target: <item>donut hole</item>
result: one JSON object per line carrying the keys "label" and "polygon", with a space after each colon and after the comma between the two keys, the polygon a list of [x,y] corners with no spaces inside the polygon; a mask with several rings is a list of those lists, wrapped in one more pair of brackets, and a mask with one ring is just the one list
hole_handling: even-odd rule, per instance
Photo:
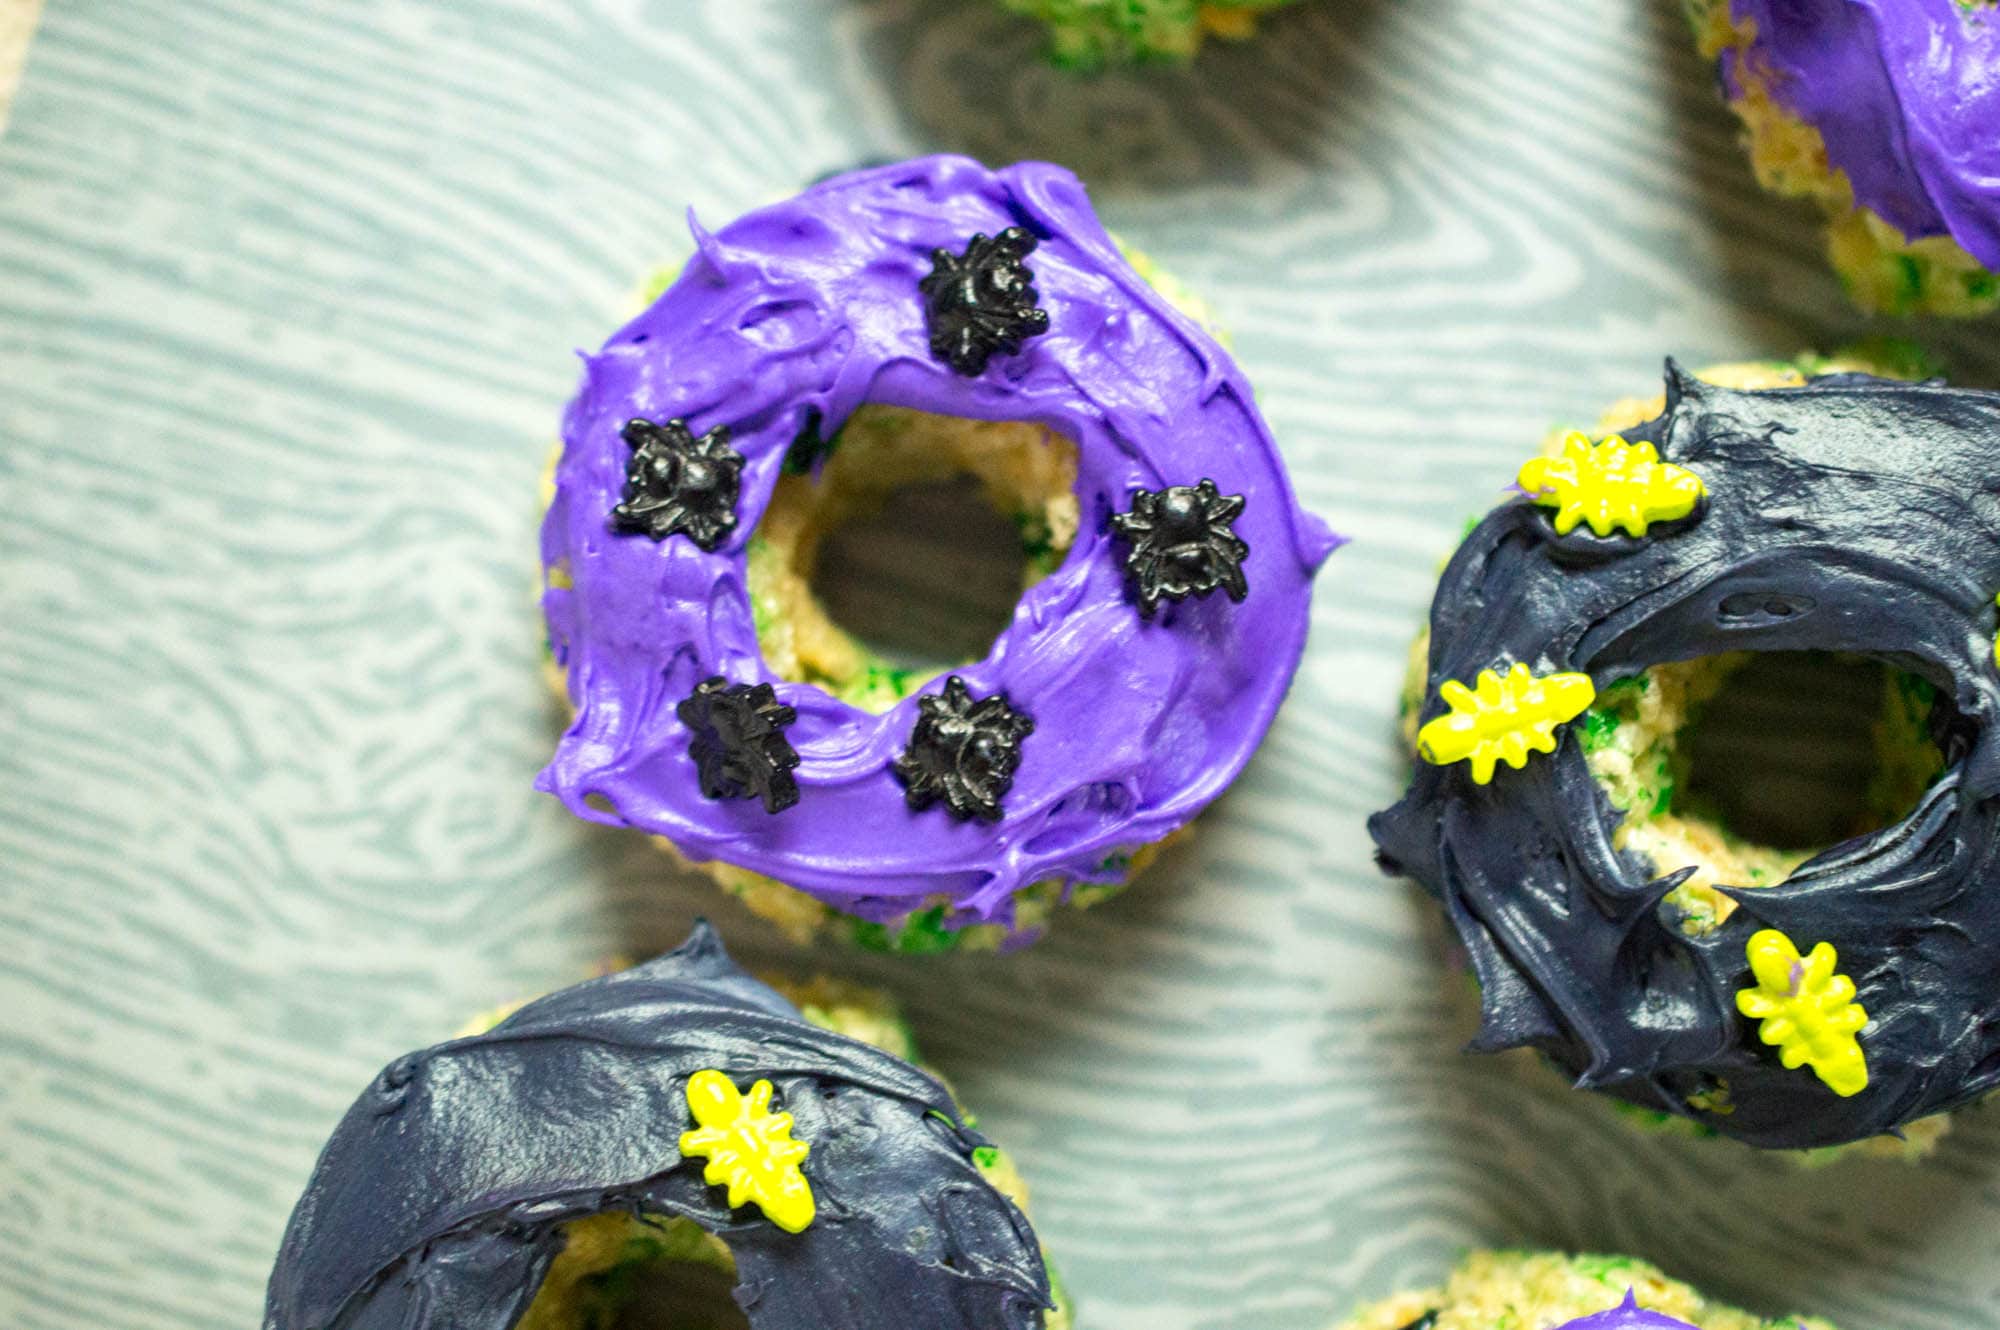
{"label": "donut hole", "polygon": [[1817,653],[1757,654],[1729,672],[1680,737],[1685,773],[1683,800],[1689,811],[1712,818],[1730,836],[1781,851],[1812,852],[1900,820],[1914,805],[1922,790],[1877,778],[1886,758],[1885,689],[1892,683],[1891,671],[1877,662]]}
{"label": "donut hole", "polygon": [[1659,876],[1694,867],[1695,871],[1670,899],[1691,932],[1710,929],[1735,907],[1716,887],[1764,887],[1780,884],[1809,859],[1838,843],[1879,830],[1905,818],[1946,765],[1934,736],[1944,730],[1949,704],[1928,681],[1866,658],[1823,652],[1730,653],[1664,665],[1607,686],[1582,721],[1581,738],[1588,764],[1621,816],[1612,844],[1648,857]]}
{"label": "donut hole", "polygon": [[1077,534],[1076,447],[1071,441],[1031,423],[976,421],[872,404],[857,410],[832,438],[821,440],[813,423],[801,437],[748,545],[748,586],[761,650],[770,669],[783,678],[815,685],[866,711],[885,711],[944,671],[984,657],[1011,621],[1024,591],[1059,566]]}
{"label": "donut hole", "polygon": [[563,1229],[563,1245],[516,1330],[750,1330],[750,1322],[731,1294],[737,1279],[734,1259],[725,1243],[690,1220],[609,1212],[569,1222]]}
{"label": "donut hole", "polygon": [[951,479],[908,486],[889,494],[875,514],[850,519],[824,535],[809,586],[832,622],[893,668],[934,672],[983,655],[1009,623],[1026,580],[1027,562],[1017,527],[987,501],[976,478],[963,474]]}

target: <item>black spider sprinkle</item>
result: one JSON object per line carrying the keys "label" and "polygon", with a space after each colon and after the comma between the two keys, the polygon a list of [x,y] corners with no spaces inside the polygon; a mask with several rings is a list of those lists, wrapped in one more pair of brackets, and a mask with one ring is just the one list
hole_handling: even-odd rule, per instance
{"label": "black spider sprinkle", "polygon": [[1179,600],[1223,589],[1233,601],[1241,602],[1248,592],[1242,565],[1250,550],[1231,528],[1245,506],[1243,495],[1222,495],[1212,480],[1204,479],[1194,486],[1173,486],[1157,491],[1133,490],[1131,511],[1111,517],[1111,529],[1130,546],[1124,562],[1144,618],[1151,619],[1162,599]]}
{"label": "black spider sprinkle", "polygon": [[975,699],[960,676],[949,676],[942,692],[919,698],[919,716],[906,749],[892,764],[893,774],[904,784],[908,807],[921,812],[942,799],[955,819],[995,822],[1002,818],[1001,800],[1011,786],[1020,760],[1020,742],[1035,729],[1031,717],[1012,708],[1004,693]]}
{"label": "black spider sprinkle", "polygon": [[623,427],[622,437],[632,449],[620,503],[613,509],[612,524],[617,531],[646,535],[657,542],[680,532],[705,551],[713,552],[734,528],[743,457],[728,446],[728,428],[718,425],[696,439],[682,419],[671,419],[662,424],[634,418]]}
{"label": "black spider sprinkle", "polygon": [[692,694],[677,705],[677,714],[693,733],[689,751],[696,764],[702,794],[709,799],[760,799],[767,813],[777,814],[799,803],[800,793],[792,771],[801,760],[782,731],[796,720],[796,709],[777,701],[771,684],[730,684],[720,675],[699,682]]}
{"label": "black spider sprinkle", "polygon": [[1033,276],[1021,260],[1038,246],[1036,238],[1022,227],[1009,227],[993,237],[975,233],[962,255],[940,247],[932,252],[933,271],[918,283],[926,300],[931,353],[961,375],[972,377],[984,372],[993,353],[1017,353],[1025,339],[1048,331],[1049,315],[1039,307]]}

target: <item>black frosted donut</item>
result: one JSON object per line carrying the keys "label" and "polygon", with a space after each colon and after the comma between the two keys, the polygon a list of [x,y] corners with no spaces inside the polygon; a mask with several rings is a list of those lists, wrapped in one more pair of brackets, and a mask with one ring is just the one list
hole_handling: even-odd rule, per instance
{"label": "black frosted donut", "polygon": [[981,1157],[993,1154],[937,1080],[887,1052],[807,1023],[785,997],[736,968],[706,924],[679,950],[645,965],[539,999],[489,1031],[399,1058],[360,1096],[330,1140],[291,1219],[269,1287],[265,1330],[507,1330],[524,1322],[577,1220],[640,1215],[719,1253],[751,1330],[876,1330],[889,1325],[950,1330],[1040,1330],[1051,1282],[1026,1217],[986,1178]]}
{"label": "black frosted donut", "polygon": [[[1669,363],[1665,413],[1624,435],[1674,465],[1649,471],[1600,449],[1564,462],[1580,472],[1494,509],[1456,552],[1435,595],[1425,708],[1425,752],[1403,801],[1370,821],[1385,867],[1411,875],[1442,900],[1484,990],[1480,1050],[1532,1045],[1591,1088],[1688,1118],[1759,1147],[1804,1147],[1850,1142],[1962,1104],[2000,1085],[2000,864],[1995,858],[2000,786],[1995,596],[2000,576],[2000,394],[1839,374],[1786,390],[1734,391],[1695,379]],[[1596,691],[1658,665],[1734,651],[1838,651],[1872,658],[1936,686],[1930,728],[1945,767],[1904,820],[1817,853],[1778,886],[1724,889],[1734,912],[1699,929],[1663,901],[1685,875],[1612,845],[1620,815],[1589,773],[1574,719]],[[1687,504],[1662,503],[1639,535],[1578,524],[1565,498],[1596,519],[1639,514],[1678,485]]]}

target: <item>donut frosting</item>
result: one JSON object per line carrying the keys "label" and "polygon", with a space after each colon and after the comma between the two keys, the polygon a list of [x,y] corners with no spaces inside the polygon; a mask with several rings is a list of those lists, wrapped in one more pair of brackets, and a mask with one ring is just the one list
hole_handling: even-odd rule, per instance
{"label": "donut frosting", "polygon": [[[889,921],[936,897],[950,903],[949,926],[1011,920],[1011,894],[1037,880],[1116,881],[1122,854],[1182,826],[1232,781],[1262,737],[1287,689],[1306,638],[1311,578],[1338,538],[1298,505],[1247,382],[1224,350],[1135,274],[1094,217],[1080,181],[1063,169],[1033,162],[992,171],[964,157],[941,156],[842,175],[712,233],[693,224],[696,253],[667,293],[585,360],[582,388],[569,409],[542,543],[551,647],[566,672],[575,718],[538,782],[581,816],[661,833],[694,859],[718,858],[772,876],[854,916]],[[1082,527],[1062,566],[1027,592],[990,655],[957,671],[975,697],[1001,695],[1032,720],[1000,821],[990,824],[910,809],[892,767],[913,733],[919,696],[877,716],[770,673],[760,654],[744,572],[744,550],[795,437],[812,424],[828,435],[866,402],[976,419],[1034,421],[1076,442]],[[1194,484],[1202,478],[1246,499],[1234,533],[1249,545],[1247,600],[1215,595],[1173,603],[1150,620],[1135,612],[1110,520],[1135,490]],[[696,434],[723,425],[743,461],[737,526],[712,554],[679,537],[659,542],[614,533],[606,523],[627,476],[621,428],[629,419],[685,419]],[[1028,261],[1049,328],[971,377],[931,354],[920,287],[934,252],[1021,226],[1037,241]],[[753,801],[704,798],[674,706],[714,674],[741,684],[767,682],[798,715],[785,734],[798,753],[799,806],[772,817]]]}
{"label": "donut frosting", "polygon": [[1625,1300],[1615,1307],[1564,1323],[1554,1330],[1699,1330],[1695,1326],[1671,1316],[1639,1306],[1634,1292],[1628,1290]]}
{"label": "donut frosting", "polygon": [[[1753,56],[1768,73],[1773,97],[1822,134],[1829,164],[1847,175],[1858,205],[1874,211],[1909,239],[1948,235],[1986,267],[2000,270],[2000,7],[1953,0],[1729,0],[1736,20],[1754,25]],[[1722,74],[1732,88],[1737,79],[1736,54],[1725,55]]]}
{"label": "donut frosting", "polygon": [[[1051,1296],[1047,1273],[1025,1216],[983,1178],[972,1156],[984,1143],[937,1080],[885,1052],[808,1024],[781,995],[737,969],[705,923],[676,953],[535,1001],[490,1031],[398,1058],[363,1092],[332,1136],[290,1221],[269,1287],[264,1329],[505,1330],[522,1316],[562,1245],[561,1224],[610,1209],[689,1218],[726,1241],[737,1263],[736,1296],[756,1330],[878,1330],[884,1324],[995,1330],[1039,1328]],[[785,1232],[750,1207],[731,1212],[723,1188],[705,1185],[702,1161],[681,1156],[688,1078],[713,1067],[741,1084],[767,1077],[811,1152],[802,1168],[817,1198],[817,1217],[800,1233]]]}
{"label": "donut frosting", "polygon": [[[1618,814],[1590,774],[1576,736],[1566,728],[1555,751],[1477,785],[1462,765],[1418,767],[1403,801],[1369,822],[1386,868],[1410,874],[1441,899],[1484,991],[1479,1050],[1532,1045],[1589,1087],[1697,1121],[1756,1146],[1805,1148],[1863,1139],[1973,1099],[2000,1084],[2000,850],[1994,831],[2000,780],[1995,594],[2000,588],[2000,394],[1842,374],[1786,390],[1732,391],[1694,379],[1669,362],[1665,413],[1623,436],[1698,474],[1707,496],[1690,518],[1631,536],[1560,535],[1528,496],[1500,505],[1475,528],[1445,570],[1432,609],[1426,718],[1442,713],[1439,685],[1521,662],[1537,675],[1580,670],[1600,688],[1659,664],[1734,651],[1834,651],[1869,656],[1930,681],[1946,702],[1932,722],[1948,766],[1904,822],[1824,850],[1777,887],[1727,890],[1738,908],[1710,933],[1689,932],[1661,901],[1684,874],[1656,878],[1644,857],[1612,849]],[[1869,1071],[1865,1088],[1843,1098],[1804,1068],[1787,1070],[1735,1005],[1752,982],[1746,944],[1760,929],[1778,929],[1802,949],[1831,943],[1870,1020],[1858,1037]]]}

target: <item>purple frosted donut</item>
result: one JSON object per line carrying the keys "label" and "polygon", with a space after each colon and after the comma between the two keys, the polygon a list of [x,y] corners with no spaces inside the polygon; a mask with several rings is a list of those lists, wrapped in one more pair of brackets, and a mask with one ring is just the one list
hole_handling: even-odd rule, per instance
{"label": "purple frosted donut", "polygon": [[2000,7],[1991,0],[1688,0],[1704,52],[1716,58],[1725,94],[1748,129],[1753,163],[1766,188],[1817,199],[1835,219],[1829,236],[1832,257],[1856,298],[1869,308],[1898,313],[1978,314],[2000,307]]}
{"label": "purple frosted donut", "polygon": [[1781,80],[1781,99],[1821,132],[1830,164],[1847,174],[1859,201],[1911,238],[1949,234],[1989,268],[2000,268],[2000,11],[1964,0],[1734,0],[1735,14],[1756,27],[1755,48]]}
{"label": "purple frosted donut", "polygon": [[[1267,729],[1296,669],[1307,631],[1311,578],[1338,539],[1298,504],[1245,379],[1223,349],[1137,275],[1095,218],[1079,180],[1058,167],[1027,162],[997,171],[944,155],[836,177],[710,234],[694,224],[695,255],[664,294],[591,357],[569,413],[542,540],[549,639],[576,714],[538,783],[583,817],[656,833],[694,860],[719,860],[788,885],[839,914],[881,925],[932,910],[943,933],[978,924],[1025,932],[1013,904],[1025,887],[1117,881],[1130,854],[1185,825],[1237,776]],[[1059,566],[1028,590],[989,653],[874,714],[767,666],[747,588],[746,551],[797,440],[832,435],[865,403],[975,420],[1031,422],[1075,443],[1079,531]]]}
{"label": "purple frosted donut", "polygon": [[1724,1326],[1745,1330],[1834,1330],[1824,1319],[1784,1316],[1768,1320],[1718,1303],[1642,1261],[1620,1255],[1491,1250],[1468,1252],[1442,1286],[1394,1296],[1358,1309],[1339,1330],[1463,1330],[1501,1326],[1524,1330],[1717,1330]]}

